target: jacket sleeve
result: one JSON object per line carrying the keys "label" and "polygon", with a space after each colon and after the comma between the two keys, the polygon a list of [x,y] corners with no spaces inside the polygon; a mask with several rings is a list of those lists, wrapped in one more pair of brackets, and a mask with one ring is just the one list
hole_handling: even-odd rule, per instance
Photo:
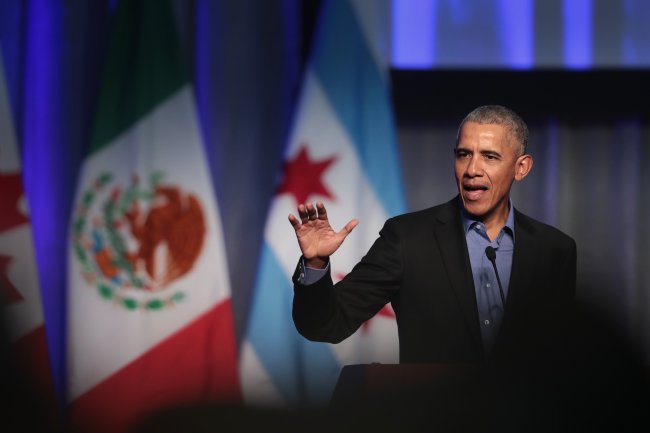
{"label": "jacket sleeve", "polygon": [[378,238],[364,257],[342,281],[334,285],[329,272],[317,282],[308,286],[300,285],[301,264],[299,263],[293,278],[294,285],[293,318],[296,328],[300,334],[310,340],[337,343],[352,335],[364,322],[374,316],[386,303],[390,302],[394,295],[399,289],[403,269],[400,237],[397,226],[393,220],[388,220],[382,229]]}

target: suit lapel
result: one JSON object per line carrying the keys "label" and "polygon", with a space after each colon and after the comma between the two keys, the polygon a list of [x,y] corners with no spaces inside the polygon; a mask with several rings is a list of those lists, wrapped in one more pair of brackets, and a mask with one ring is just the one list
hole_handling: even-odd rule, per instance
{"label": "suit lapel", "polygon": [[515,309],[520,298],[526,294],[524,292],[526,287],[530,287],[533,276],[535,253],[534,234],[534,230],[524,215],[515,210],[515,243],[512,266],[508,297],[506,304],[505,315],[512,304]]}
{"label": "suit lapel", "polygon": [[506,305],[499,333],[497,345],[506,348],[506,352],[512,349],[511,342],[521,331],[521,319],[526,317],[526,301],[527,291],[533,281],[535,264],[535,248],[534,229],[525,216],[520,213],[515,209],[515,244]]}
{"label": "suit lapel", "polygon": [[435,228],[435,235],[447,274],[458,300],[471,334],[477,345],[482,348],[480,331],[478,320],[478,312],[475,292],[470,263],[462,225],[460,217],[460,211],[457,205],[457,197],[442,208],[437,216]]}

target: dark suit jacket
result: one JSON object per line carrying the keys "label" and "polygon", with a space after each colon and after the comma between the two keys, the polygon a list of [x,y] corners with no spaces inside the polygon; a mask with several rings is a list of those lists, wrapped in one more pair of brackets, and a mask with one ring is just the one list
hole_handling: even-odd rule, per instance
{"label": "dark suit jacket", "polygon": [[[329,274],[313,285],[305,286],[298,283],[299,266],[294,277],[293,319],[297,330],[309,340],[337,343],[354,333],[362,323],[372,317],[388,302],[392,303],[397,319],[401,363],[479,362],[485,360],[478,319],[478,311],[468,252],[460,215],[459,202],[457,196],[446,204],[388,219],[378,238],[365,256],[342,281],[334,286]],[[576,264],[576,246],[573,239],[554,228],[526,216],[515,210],[515,246],[508,294],[503,320],[496,347],[509,347],[524,340],[530,342],[573,303],[575,292]]]}

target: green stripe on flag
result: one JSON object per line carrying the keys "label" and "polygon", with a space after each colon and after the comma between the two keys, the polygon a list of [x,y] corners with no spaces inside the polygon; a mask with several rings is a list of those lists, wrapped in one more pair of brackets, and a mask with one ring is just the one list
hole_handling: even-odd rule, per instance
{"label": "green stripe on flag", "polygon": [[166,0],[121,0],[118,6],[106,63],[90,145],[89,154],[96,152],[149,113],[155,106],[181,88],[187,81],[187,76],[183,66],[183,60],[176,32],[176,24],[170,2]]}

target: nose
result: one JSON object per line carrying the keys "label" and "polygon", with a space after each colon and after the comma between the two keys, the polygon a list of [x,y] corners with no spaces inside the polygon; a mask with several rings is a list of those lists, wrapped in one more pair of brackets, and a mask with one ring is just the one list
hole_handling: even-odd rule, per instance
{"label": "nose", "polygon": [[482,171],[481,163],[480,162],[480,158],[472,157],[471,156],[468,161],[465,172],[468,177],[474,177],[479,176]]}

